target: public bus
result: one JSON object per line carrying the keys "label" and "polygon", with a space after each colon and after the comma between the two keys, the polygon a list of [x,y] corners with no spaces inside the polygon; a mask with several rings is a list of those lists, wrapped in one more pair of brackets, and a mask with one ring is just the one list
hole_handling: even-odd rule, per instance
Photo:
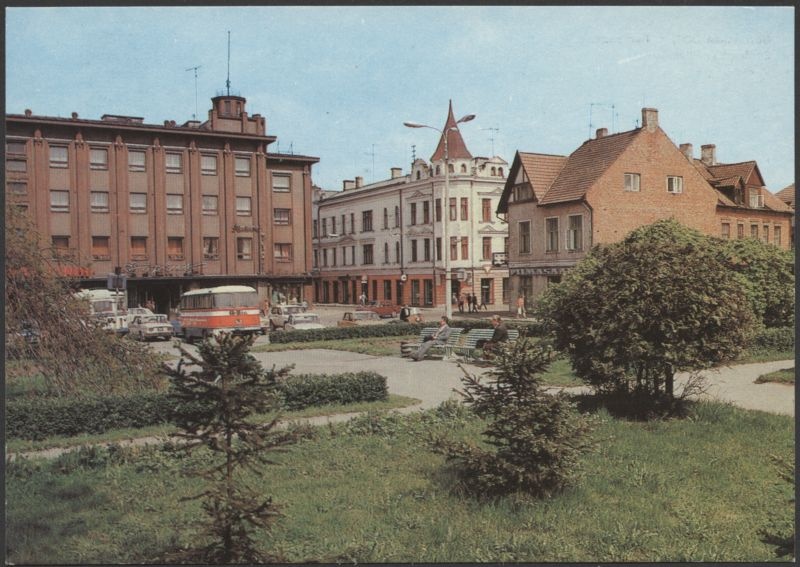
{"label": "public bus", "polygon": [[237,285],[229,285],[192,290],[181,295],[179,320],[186,340],[191,342],[196,338],[202,339],[222,331],[238,334],[251,334],[260,332],[261,328],[260,309],[257,291],[253,287]]}
{"label": "public bus", "polygon": [[75,295],[78,298],[88,301],[91,314],[102,323],[104,329],[113,331],[119,335],[125,335],[128,331],[128,327],[126,315],[127,309],[127,295],[125,291],[113,291],[105,289],[90,289],[78,291]]}

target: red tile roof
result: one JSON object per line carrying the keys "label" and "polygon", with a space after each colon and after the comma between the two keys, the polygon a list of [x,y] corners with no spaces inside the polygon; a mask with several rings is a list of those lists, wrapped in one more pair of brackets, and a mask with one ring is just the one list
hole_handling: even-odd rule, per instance
{"label": "red tile roof", "polygon": [[746,182],[748,181],[756,165],[756,161],[749,161],[745,162],[728,164],[717,164],[709,166],[705,166],[712,176],[714,180],[725,180],[734,177],[740,177]]}
{"label": "red tile roof", "polygon": [[778,211],[787,211],[791,212],[793,208],[793,203],[791,206],[785,202],[777,196],[773,194],[769,191],[765,189],[763,192],[764,198],[764,204],[766,208]]}
{"label": "red tile roof", "polygon": [[793,183],[788,186],[777,193],[775,196],[792,208],[796,207],[795,206],[795,184]]}
{"label": "red tile roof", "polygon": [[448,117],[441,137],[437,148],[430,161],[435,161],[444,159],[444,154],[445,134],[447,135],[448,155],[448,159],[472,159],[472,155],[467,148],[458,128],[453,114],[452,103],[450,100]]}
{"label": "red tile roof", "polygon": [[552,204],[582,199],[590,187],[607,169],[631,144],[642,129],[638,128],[630,131],[609,135],[602,138],[588,140],[567,158],[565,165],[541,200],[540,204]]}
{"label": "red tile roof", "polygon": [[565,156],[534,153],[527,153],[519,152],[520,160],[523,167],[531,183],[536,199],[541,200],[554,180],[563,168],[567,161],[567,157]]}

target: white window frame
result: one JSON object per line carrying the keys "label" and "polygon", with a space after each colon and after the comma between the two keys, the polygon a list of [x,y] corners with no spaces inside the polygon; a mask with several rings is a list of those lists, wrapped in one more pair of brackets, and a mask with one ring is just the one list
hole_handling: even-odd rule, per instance
{"label": "white window frame", "polygon": [[236,196],[236,212],[237,216],[252,216],[252,198],[248,196]]}
{"label": "white window frame", "polygon": [[98,212],[105,213],[109,212],[109,191],[90,191],[90,207],[92,212]]}
{"label": "white window frame", "polygon": [[218,171],[218,159],[216,155],[205,154],[201,154],[201,175],[217,175]]}
{"label": "white window frame", "polygon": [[[68,190],[50,190],[50,212],[69,212],[70,204],[70,195]],[[58,200],[54,198],[58,196]]]}
{"label": "white window frame", "polygon": [[[532,251],[532,243],[531,220],[526,220],[524,221],[518,221],[518,240],[520,244],[519,247],[519,254],[530,254]],[[523,237],[522,229],[523,225],[527,225],[527,238]]]}
{"label": "white window frame", "polygon": [[219,258],[219,237],[211,236],[203,236],[203,255],[204,259],[211,260],[215,260]]}
{"label": "white window frame", "polygon": [[[274,243],[273,247],[273,251],[274,259],[278,262],[292,262],[292,243]],[[325,253],[327,256],[327,248]]]}
{"label": "white window frame", "polygon": [[[69,164],[69,154],[68,147],[64,145],[51,145],[49,148],[49,167],[54,168],[67,168]],[[63,150],[63,155],[56,155],[61,153]]]}
{"label": "white window frame", "polygon": [[[184,197],[183,194],[166,194],[166,200],[167,214],[183,214]],[[179,204],[181,206],[176,206]]]}
{"label": "white window frame", "polygon": [[287,208],[273,208],[273,220],[274,224],[283,226],[287,225],[291,225],[291,209]]}
{"label": "white window frame", "polygon": [[95,170],[108,170],[108,148],[90,148],[90,169]]}
{"label": "white window frame", "polygon": [[[202,214],[207,215],[217,215],[219,211],[219,199],[218,195],[202,195]],[[214,206],[213,208],[206,205],[211,203],[213,202]]]}
{"label": "white window frame", "polygon": [[764,195],[759,192],[751,192],[750,197],[750,208],[764,208]]}
{"label": "white window frame", "polygon": [[236,252],[238,260],[252,260],[253,257],[252,253],[253,237],[237,237],[237,245]]}
{"label": "white window frame", "polygon": [[[132,172],[142,172],[146,170],[146,151],[142,150],[135,149],[133,150],[128,150],[128,170]],[[133,156],[134,156],[138,156],[134,161]],[[139,156],[141,156],[141,160],[139,160]]]}
{"label": "white window frame", "polygon": [[251,177],[251,157],[247,156],[234,156],[235,172],[235,176],[240,177]]}
{"label": "white window frame", "polygon": [[[545,233],[545,253],[557,253],[559,249],[559,217],[546,217],[544,225]],[[555,230],[550,230],[550,223],[553,219],[555,222]],[[553,248],[551,241],[551,236],[555,234],[555,245]]]}
{"label": "white window frame", "polygon": [[[291,173],[273,172],[272,177],[272,191],[275,192],[287,193],[291,192],[291,183],[292,179]],[[277,185],[276,182],[279,179],[286,179],[286,186],[281,185]]]}
{"label": "white window frame", "polygon": [[183,153],[179,152],[165,152],[165,169],[166,173],[175,174],[179,174],[183,172]]}
{"label": "white window frame", "polygon": [[[566,233],[566,250],[574,252],[582,251],[583,247],[583,215],[568,215],[568,223]],[[580,226],[575,229],[572,225],[572,219],[580,219]]]}
{"label": "white window frame", "polygon": [[[130,192],[129,195],[129,209],[131,213],[146,213],[147,209],[147,194],[140,192]],[[140,198],[141,195],[143,203],[139,204],[136,200]]]}
{"label": "white window frame", "polygon": [[624,191],[629,192],[640,192],[641,175],[638,173],[624,173]]}
{"label": "white window frame", "polygon": [[683,177],[670,175],[666,179],[666,188],[668,193],[673,194],[681,194],[683,191]]}

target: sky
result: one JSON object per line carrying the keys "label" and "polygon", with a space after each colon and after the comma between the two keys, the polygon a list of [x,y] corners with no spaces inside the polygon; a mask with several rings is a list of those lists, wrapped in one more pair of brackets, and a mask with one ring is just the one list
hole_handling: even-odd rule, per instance
{"label": "sky", "polygon": [[102,114],[141,116],[149,124],[207,118],[211,97],[225,93],[230,32],[230,93],[246,97],[248,113],[266,116],[268,134],[279,138],[269,150],[320,157],[312,172],[314,183],[326,189],[341,189],[343,180],[363,176],[365,184],[390,178],[390,167],[401,167],[406,174],[414,156],[429,160],[440,136],[433,130],[404,128],[406,120],[443,128],[451,99],[456,117],[475,113],[476,119],[460,126],[467,147],[475,156],[497,155],[511,163],[516,151],[569,155],[603,126],[613,133],[638,127],[643,107],[658,108],[660,125],[675,144],[692,143],[697,158],[702,144],[716,144],[717,160],[726,164],[755,159],[769,189],[776,192],[794,181],[794,7],[695,7],[367,6],[345,7],[242,7],[6,8],[6,112],[67,117],[74,111],[82,118],[99,119]]}

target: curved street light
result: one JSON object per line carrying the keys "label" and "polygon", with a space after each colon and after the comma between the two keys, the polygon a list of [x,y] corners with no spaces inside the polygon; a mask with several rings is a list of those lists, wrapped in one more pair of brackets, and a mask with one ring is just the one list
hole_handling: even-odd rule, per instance
{"label": "curved street light", "polygon": [[448,235],[449,211],[449,170],[448,137],[449,132],[458,129],[456,125],[473,120],[477,116],[473,114],[468,114],[456,121],[454,125],[445,131],[432,126],[414,122],[403,122],[404,126],[411,128],[428,128],[436,131],[443,135],[444,143],[445,181],[443,196],[442,236],[443,244],[442,249],[445,271],[445,315],[449,321],[452,317],[452,290],[450,256],[450,245]]}

